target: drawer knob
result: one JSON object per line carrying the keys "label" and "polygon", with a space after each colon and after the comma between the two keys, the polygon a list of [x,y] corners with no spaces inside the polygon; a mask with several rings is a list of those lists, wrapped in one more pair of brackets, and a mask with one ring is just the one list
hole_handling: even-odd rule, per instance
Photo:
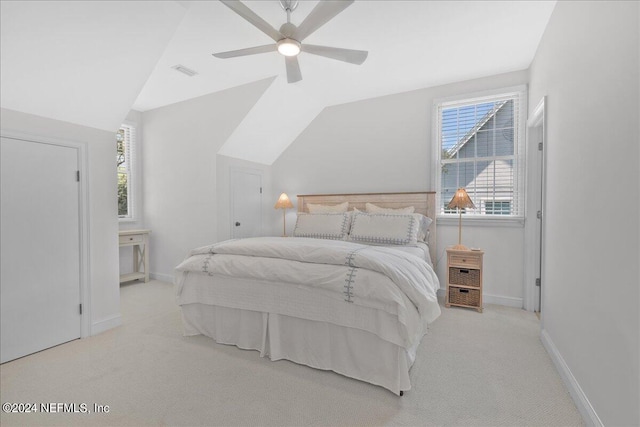
{"label": "drawer knob", "polygon": [[462,262],[466,262],[466,259],[462,259]]}
{"label": "drawer knob", "polygon": [[131,236],[129,240],[132,241],[133,239]]}

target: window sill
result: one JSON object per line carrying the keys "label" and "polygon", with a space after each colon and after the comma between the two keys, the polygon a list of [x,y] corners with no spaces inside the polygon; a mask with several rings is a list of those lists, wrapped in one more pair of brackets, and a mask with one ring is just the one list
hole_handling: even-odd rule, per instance
{"label": "window sill", "polygon": [[136,218],[128,217],[124,217],[120,218],[119,216],[118,221],[120,223],[132,223],[137,222],[137,220]]}
{"label": "window sill", "polygon": [[[525,220],[523,217],[511,217],[507,218],[491,217],[469,216],[462,215],[462,221],[464,226],[493,227],[505,227],[524,228]],[[437,215],[437,225],[452,226],[458,226],[459,222],[459,217],[456,215]]]}

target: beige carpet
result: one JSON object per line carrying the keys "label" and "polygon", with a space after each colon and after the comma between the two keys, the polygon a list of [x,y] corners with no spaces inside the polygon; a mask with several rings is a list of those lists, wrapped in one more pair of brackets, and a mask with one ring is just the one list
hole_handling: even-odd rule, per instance
{"label": "beige carpet", "polygon": [[463,309],[445,309],[421,344],[416,362],[411,371],[412,390],[400,398],[381,388],[329,372],[316,370],[286,361],[272,362],[254,352],[216,344],[207,337],[182,337],[179,309],[174,303],[172,285],[156,281],[122,286],[121,294],[124,325],[94,337],[65,344],[0,366],[1,402],[62,403],[86,403],[92,412],[94,404],[109,406],[109,413],[56,413],[0,414],[1,426],[22,425],[270,425],[274,426],[353,425],[552,425],[556,426],[583,425],[580,416],[539,339],[539,324],[535,314],[516,309],[487,305],[483,314]]}

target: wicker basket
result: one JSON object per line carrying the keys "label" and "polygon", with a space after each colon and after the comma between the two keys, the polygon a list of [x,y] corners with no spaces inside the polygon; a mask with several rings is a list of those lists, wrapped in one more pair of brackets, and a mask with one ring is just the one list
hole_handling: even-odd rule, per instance
{"label": "wicker basket", "polygon": [[478,307],[480,302],[480,290],[473,289],[469,289],[453,287],[449,287],[449,303],[454,304]]}
{"label": "wicker basket", "polygon": [[449,267],[449,283],[453,285],[460,285],[467,286],[480,287],[480,270],[476,269],[469,269],[453,267]]}

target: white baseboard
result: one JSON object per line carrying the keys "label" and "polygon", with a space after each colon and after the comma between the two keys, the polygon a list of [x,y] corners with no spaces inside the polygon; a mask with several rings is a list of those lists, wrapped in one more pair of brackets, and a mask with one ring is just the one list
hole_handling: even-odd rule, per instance
{"label": "white baseboard", "polygon": [[483,297],[483,303],[494,304],[512,307],[519,308],[523,308],[523,299],[521,298],[502,296],[492,295],[484,293],[482,299]]}
{"label": "white baseboard", "polygon": [[[523,299],[519,298],[493,295],[483,293],[483,303],[493,304],[512,307],[519,308],[523,308]],[[446,296],[446,290],[447,289],[443,288],[438,291],[438,295],[443,298]]]}
{"label": "white baseboard", "polygon": [[100,333],[116,327],[122,325],[122,319],[119,313],[106,318],[93,323],[91,329],[91,335],[96,335]]}
{"label": "white baseboard", "polygon": [[169,274],[165,274],[159,273],[150,272],[150,278],[152,279],[161,281],[169,283],[173,283],[174,281],[174,276]]}
{"label": "white baseboard", "polygon": [[544,328],[541,332],[541,340],[552,360],[579,411],[587,425],[602,427],[604,426],[583,390],[581,388],[577,380],[574,376],[557,348]]}

